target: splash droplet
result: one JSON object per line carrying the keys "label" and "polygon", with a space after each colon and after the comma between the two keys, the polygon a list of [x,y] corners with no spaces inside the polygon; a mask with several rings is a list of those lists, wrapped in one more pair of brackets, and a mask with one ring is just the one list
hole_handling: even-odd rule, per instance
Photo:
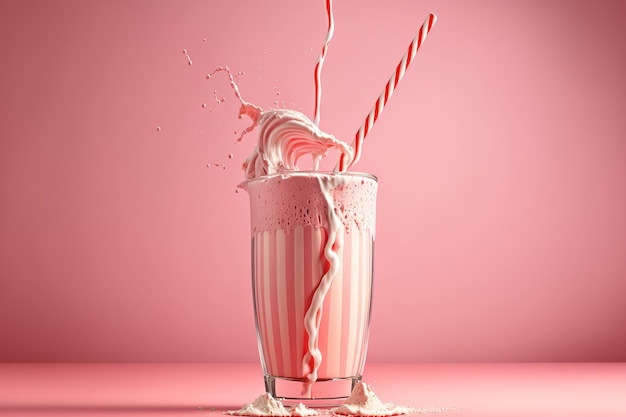
{"label": "splash droplet", "polygon": [[228,155],[228,158],[231,159],[235,156],[231,153],[231,154]]}
{"label": "splash droplet", "polygon": [[202,108],[206,108],[207,107],[206,103],[202,103],[201,107],[202,105]]}
{"label": "splash droplet", "polygon": [[159,132],[161,131],[161,127],[159,126],[158,125],[156,129],[158,133]]}
{"label": "splash droplet", "polygon": [[190,66],[192,65],[192,61],[186,49],[183,49],[183,53],[187,59],[188,65]]}

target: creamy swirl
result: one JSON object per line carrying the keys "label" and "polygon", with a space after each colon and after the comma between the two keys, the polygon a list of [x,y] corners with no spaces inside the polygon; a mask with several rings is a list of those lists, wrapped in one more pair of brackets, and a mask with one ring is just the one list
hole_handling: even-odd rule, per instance
{"label": "creamy swirl", "polygon": [[240,117],[245,115],[251,118],[253,123],[247,128],[246,133],[258,127],[258,139],[257,144],[253,152],[243,164],[245,175],[248,180],[266,175],[277,174],[299,170],[298,165],[300,158],[309,154],[313,159],[314,169],[318,169],[319,162],[327,153],[329,149],[335,148],[349,160],[353,154],[352,147],[337,139],[332,135],[325,133],[305,115],[297,111],[288,109],[274,109],[266,111],[250,103],[242,102]]}

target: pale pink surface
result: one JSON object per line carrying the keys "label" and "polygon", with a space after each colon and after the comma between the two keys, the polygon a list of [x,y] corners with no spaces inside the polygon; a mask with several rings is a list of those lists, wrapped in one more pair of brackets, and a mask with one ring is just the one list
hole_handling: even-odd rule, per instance
{"label": "pale pink surface", "polygon": [[[257,361],[250,285],[248,197],[234,188],[243,177],[238,167],[252,149],[252,138],[233,146],[234,139],[249,121],[236,119],[238,107],[225,78],[204,76],[221,64],[242,72],[241,89],[247,100],[268,108],[276,101],[313,115],[313,68],[325,36],[326,20],[323,1],[238,1],[236,11],[231,1],[153,1],[5,0],[0,3],[0,203],[0,361]],[[365,142],[362,159],[356,167],[380,178],[374,298],[369,355],[371,361],[626,361],[626,119],[623,115],[626,104],[626,3],[622,1],[380,1],[335,1],[335,34],[324,63],[321,128],[341,138],[352,138],[428,11],[440,18]],[[186,49],[194,64],[190,67],[182,50]]]}
{"label": "pale pink surface", "polygon": [[[205,415],[222,415],[222,411],[239,409],[244,403],[251,402],[264,391],[259,364],[0,364],[0,416],[57,416],[80,415],[117,416],[156,415],[160,416]],[[370,364],[366,365],[364,378],[382,401],[424,409],[450,408],[443,413],[424,415],[460,417],[623,417],[626,413],[626,365],[613,363],[507,364]]]}

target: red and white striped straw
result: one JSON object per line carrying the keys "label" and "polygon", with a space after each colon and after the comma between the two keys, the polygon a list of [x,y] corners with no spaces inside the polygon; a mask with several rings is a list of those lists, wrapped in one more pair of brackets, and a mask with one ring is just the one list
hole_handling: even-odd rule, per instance
{"label": "red and white striped straw", "polygon": [[364,139],[371,129],[393,92],[427,36],[429,32],[436,22],[437,17],[431,12],[410,44],[405,54],[397,66],[396,70],[391,77],[382,92],[355,136],[353,144],[354,153],[351,160],[347,161],[345,155],[342,155],[339,164],[339,171],[344,171],[348,169],[360,159],[362,144]]}

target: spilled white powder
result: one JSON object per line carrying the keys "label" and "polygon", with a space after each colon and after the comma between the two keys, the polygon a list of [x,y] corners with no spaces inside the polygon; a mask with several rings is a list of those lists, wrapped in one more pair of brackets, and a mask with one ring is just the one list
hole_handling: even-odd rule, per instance
{"label": "spilled white powder", "polygon": [[269,393],[261,394],[252,404],[244,404],[240,410],[232,411],[227,411],[225,414],[241,416],[290,416],[290,414],[279,401],[275,400]]}
{"label": "spilled white powder", "polygon": [[303,404],[301,403],[288,409],[285,408],[281,402],[273,398],[269,393],[261,394],[252,404],[244,404],[240,410],[224,412],[226,414],[236,416],[254,416],[258,417],[277,416],[292,416],[301,417],[314,416],[321,413],[316,410],[308,408]]}
{"label": "spilled white powder", "polygon": [[290,409],[290,414],[293,416],[300,417],[315,416],[321,414],[318,410],[308,408],[302,403],[300,403]]}
{"label": "spilled white powder", "polygon": [[383,403],[366,383],[359,382],[354,388],[350,396],[343,405],[333,409],[334,413],[343,415],[360,416],[371,416],[382,417],[409,414],[418,411],[412,408],[398,405],[391,403]]}
{"label": "spilled white powder", "polygon": [[240,410],[224,412],[226,414],[236,416],[270,417],[274,416],[305,417],[323,415],[335,415],[373,417],[386,417],[410,414],[429,414],[444,413],[455,408],[433,407],[417,408],[402,406],[391,403],[383,403],[366,383],[361,382],[356,384],[352,392],[343,405],[335,408],[318,410],[309,408],[301,403],[286,409],[281,402],[275,399],[268,393],[262,394],[252,404],[245,404]]}

